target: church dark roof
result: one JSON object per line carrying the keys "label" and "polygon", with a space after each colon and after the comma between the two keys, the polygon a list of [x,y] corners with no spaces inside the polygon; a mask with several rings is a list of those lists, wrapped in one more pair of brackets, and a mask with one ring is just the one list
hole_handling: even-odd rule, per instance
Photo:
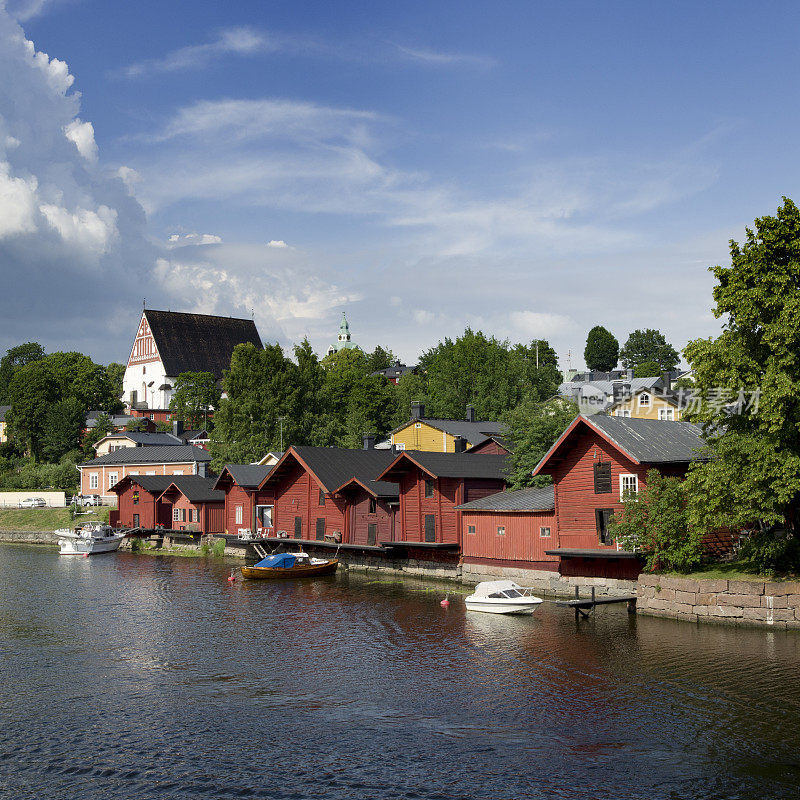
{"label": "church dark roof", "polygon": [[234,347],[241,343],[251,343],[260,348],[264,347],[253,320],[167,311],[145,310],[145,314],[164,366],[165,373],[170,376],[177,376],[184,372],[193,371],[211,372],[218,379],[222,377],[223,371],[230,368],[230,362]]}

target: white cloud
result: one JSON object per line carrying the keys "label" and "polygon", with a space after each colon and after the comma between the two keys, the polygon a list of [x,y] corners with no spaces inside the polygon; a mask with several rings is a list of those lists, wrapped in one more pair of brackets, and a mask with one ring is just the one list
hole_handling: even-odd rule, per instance
{"label": "white cloud", "polygon": [[93,162],[97,161],[98,155],[98,149],[94,137],[94,129],[91,122],[84,122],[79,119],[74,119],[64,129],[65,134],[68,139],[74,143],[81,155],[89,161]]}
{"label": "white cloud", "polygon": [[33,176],[27,179],[10,177],[8,163],[2,162],[0,166],[0,239],[16,235],[35,232],[35,227],[37,181]]}
{"label": "white cloud", "polygon": [[70,73],[66,63],[56,58],[50,59],[47,53],[36,51],[33,41],[24,39],[21,29],[10,37],[23,45],[31,61],[45,76],[50,87],[57,92],[65,94],[74,82],[74,78]]}
{"label": "white cloud", "polygon": [[162,58],[143,61],[130,65],[124,70],[124,74],[131,78],[160,73],[194,69],[204,66],[214,59],[226,55],[249,55],[262,52],[270,52],[279,48],[279,43],[268,36],[249,27],[244,26],[222,30],[215,40],[204,44],[184,47],[171,52]]}
{"label": "white cloud", "polygon": [[397,50],[404,58],[429,65],[442,66],[463,65],[482,68],[488,68],[496,65],[496,60],[490,57],[471,54],[441,52],[425,48],[415,48],[397,45]]}
{"label": "white cloud", "polygon": [[267,247],[278,249],[289,248],[286,242],[282,240],[271,240],[267,245]]}
{"label": "white cloud", "polygon": [[189,234],[174,234],[170,235],[167,243],[170,248],[182,246],[200,246],[214,244],[219,244],[223,241],[220,236],[213,234],[203,234],[191,233]]}
{"label": "white cloud", "polygon": [[41,204],[40,210],[52,228],[56,230],[65,243],[76,246],[92,256],[97,257],[108,252],[111,242],[117,234],[116,225],[117,212],[104,205],[99,205],[96,211],[80,208],[71,212],[57,205]]}
{"label": "white cloud", "polygon": [[526,311],[513,311],[508,316],[513,327],[524,339],[536,339],[541,338],[550,339],[561,336],[572,331],[577,327],[575,321],[565,315],[543,312]]}

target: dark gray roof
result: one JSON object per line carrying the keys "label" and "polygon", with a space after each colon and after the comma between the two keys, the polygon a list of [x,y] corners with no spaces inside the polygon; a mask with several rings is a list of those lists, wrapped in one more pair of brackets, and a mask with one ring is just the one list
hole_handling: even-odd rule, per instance
{"label": "dark gray roof", "polygon": [[503,423],[496,421],[482,421],[470,422],[466,420],[431,418],[425,417],[418,420],[413,419],[395,429],[392,433],[405,429],[410,423],[420,421],[454,436],[458,436],[464,439],[473,446],[482,442],[495,435],[502,435],[507,433],[507,428]]}
{"label": "dark gray roof", "polygon": [[175,377],[184,372],[191,371],[211,372],[218,380],[230,367],[231,355],[236,344],[252,342],[259,350],[263,346],[253,320],[166,311],[146,310],[145,314],[164,366],[166,375]]}
{"label": "dark gray roof", "polygon": [[[332,492],[355,477],[365,484],[373,482],[373,487],[379,496],[399,496],[399,487],[394,483],[376,480],[380,473],[386,469],[396,456],[391,451],[370,449],[353,449],[300,446],[293,446],[284,457],[293,452],[300,457],[319,480],[327,492]],[[273,474],[280,475],[280,470],[273,469]]]}
{"label": "dark gray roof", "polygon": [[413,373],[416,367],[410,367],[397,361],[395,363],[387,368],[373,372],[371,375],[382,375],[391,379],[397,379],[409,373]]}
{"label": "dark gray roof", "polygon": [[595,415],[589,418],[590,423],[599,429],[613,442],[639,462],[654,463],[687,462],[698,459],[706,445],[702,435],[702,429],[693,423]]}
{"label": "dark gray roof", "polygon": [[183,431],[178,437],[185,443],[190,441],[193,439],[202,439],[204,440],[209,438],[207,430],[203,429],[192,429]]}
{"label": "dark gray roof", "polygon": [[225,468],[234,480],[236,484],[244,488],[255,488],[259,486],[267,476],[272,469],[272,466],[266,466],[255,464],[227,464]]}
{"label": "dark gray roof", "polygon": [[140,446],[177,446],[185,444],[181,439],[168,433],[155,433],[133,431],[129,432],[125,431],[115,433],[111,433],[104,437],[124,438],[129,440]]}
{"label": "dark gray roof", "polygon": [[3,405],[5,406],[0,406],[0,422],[4,422],[5,420],[6,413],[11,409],[11,405]]}
{"label": "dark gray roof", "polygon": [[191,503],[208,502],[224,502],[225,498],[225,491],[214,489],[216,482],[216,478],[212,478],[192,475],[193,476],[172,476],[168,486],[174,484],[178,489]]}
{"label": "dark gray roof", "polygon": [[471,452],[476,448],[488,441],[492,440],[505,449],[510,452],[512,451],[512,443],[510,439],[506,437],[497,435],[492,435],[482,441],[472,445],[465,452]]}
{"label": "dark gray roof", "polygon": [[555,509],[554,492],[554,485],[519,490],[499,492],[456,507],[461,510],[490,511],[551,511]]}
{"label": "dark gray roof", "polygon": [[189,445],[175,445],[171,446],[159,446],[124,448],[83,463],[78,466],[84,466],[124,464],[151,464],[197,462],[207,462],[211,460],[210,454],[206,450]]}
{"label": "dark gray roof", "polygon": [[503,455],[491,455],[460,453],[440,453],[421,451],[405,451],[400,455],[405,455],[437,477],[492,479],[507,480],[508,457]]}
{"label": "dark gray roof", "polygon": [[127,475],[112,488],[112,491],[117,491],[125,486],[127,482],[135,483],[143,489],[153,494],[158,495],[162,494],[174,480],[177,476],[156,476],[134,475]]}

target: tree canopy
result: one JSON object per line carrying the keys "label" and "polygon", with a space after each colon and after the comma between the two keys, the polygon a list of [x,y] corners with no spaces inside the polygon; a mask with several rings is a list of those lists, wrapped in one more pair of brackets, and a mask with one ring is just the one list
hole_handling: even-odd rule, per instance
{"label": "tree canopy", "polygon": [[604,327],[598,325],[591,329],[588,335],[584,354],[584,358],[588,369],[608,372],[616,368],[619,358],[619,342],[613,334]]}
{"label": "tree canopy", "polygon": [[186,372],[178,375],[169,407],[173,418],[181,420],[191,428],[206,427],[208,423],[208,415],[210,411],[218,406],[220,401],[221,391],[213,374],[209,372]]}
{"label": "tree canopy", "polygon": [[720,337],[691,341],[684,352],[694,370],[695,392],[704,402],[693,409],[692,418],[706,427],[712,460],[693,466],[688,478],[691,495],[689,513],[693,522],[706,528],[724,524],[742,526],[756,522],[784,524],[797,531],[797,508],[800,501],[800,385],[800,312],[800,210],[786,197],[776,216],[756,218],[754,229],[747,228],[744,244],[730,241],[731,265],[710,268],[716,278],[714,315],[724,321]]}
{"label": "tree canopy", "polygon": [[34,342],[28,342],[9,349],[0,362],[0,404],[10,404],[10,398],[9,390],[11,382],[17,369],[31,362],[45,357],[45,351],[41,344]]}
{"label": "tree canopy", "polygon": [[644,362],[655,362],[659,367],[659,371],[669,371],[675,369],[680,360],[680,355],[666,340],[665,336],[659,331],[655,329],[646,329],[632,331],[620,352],[620,359],[625,368],[635,368]]}

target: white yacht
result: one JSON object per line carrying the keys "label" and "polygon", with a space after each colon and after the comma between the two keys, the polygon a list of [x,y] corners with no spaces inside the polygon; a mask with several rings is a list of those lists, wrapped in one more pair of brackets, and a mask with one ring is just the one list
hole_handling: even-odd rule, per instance
{"label": "white yacht", "polygon": [[498,614],[532,614],[543,600],[533,595],[531,589],[522,587],[509,580],[482,582],[477,585],[473,594],[465,598],[467,610]]}
{"label": "white yacht", "polygon": [[108,525],[100,522],[85,522],[73,529],[66,528],[55,530],[62,555],[86,555],[116,551],[125,537],[125,533],[118,533]]}

